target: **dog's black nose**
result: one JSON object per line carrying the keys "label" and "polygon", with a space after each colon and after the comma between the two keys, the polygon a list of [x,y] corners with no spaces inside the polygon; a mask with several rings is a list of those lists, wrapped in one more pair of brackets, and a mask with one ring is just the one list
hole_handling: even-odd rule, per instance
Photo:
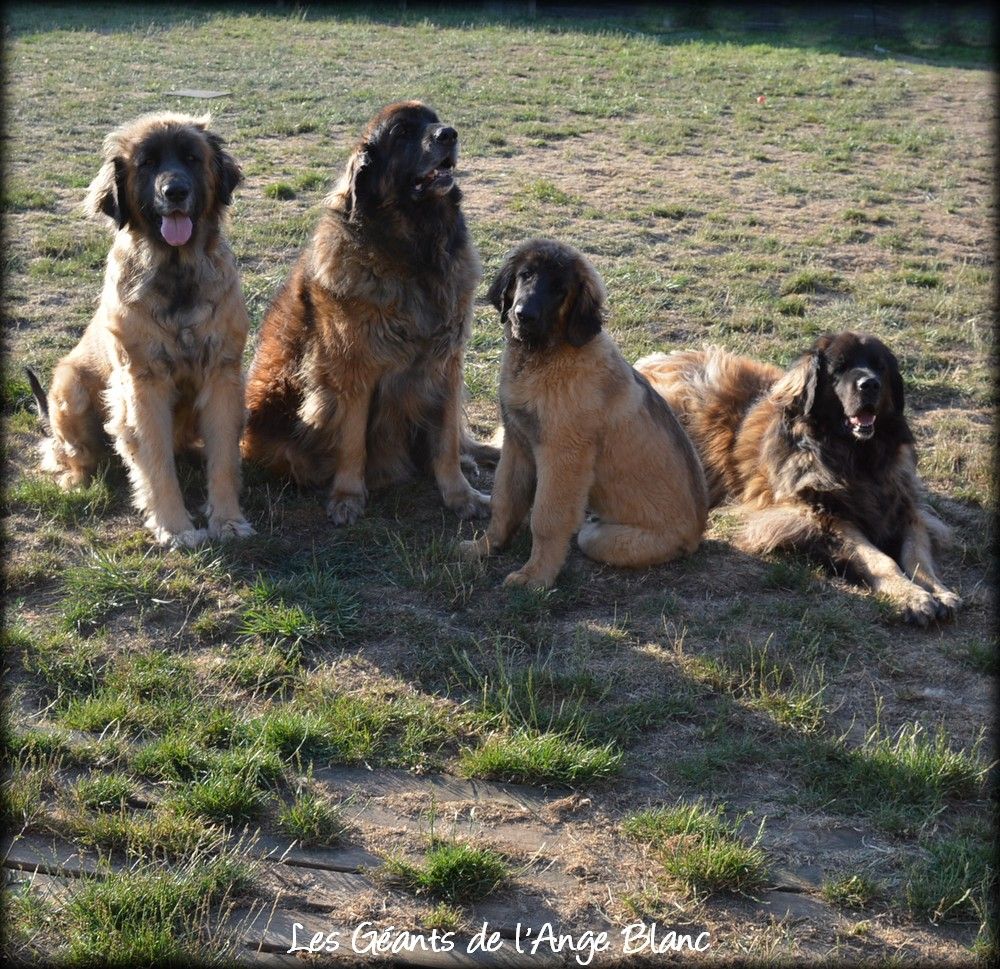
{"label": "dog's black nose", "polygon": [[187,199],[188,195],[190,194],[190,190],[188,186],[179,182],[174,182],[167,185],[163,191],[164,196],[170,201],[176,203],[180,203]]}
{"label": "dog's black nose", "polygon": [[865,375],[858,379],[857,384],[858,390],[863,393],[865,392],[875,394],[879,392],[881,387],[881,383],[879,379],[873,375]]}
{"label": "dog's black nose", "polygon": [[457,132],[453,127],[447,126],[443,126],[435,132],[434,138],[437,142],[448,145],[456,143],[458,137]]}
{"label": "dog's black nose", "polygon": [[515,320],[520,324],[530,324],[536,322],[538,318],[537,312],[533,309],[523,303],[518,303],[513,308],[513,315]]}

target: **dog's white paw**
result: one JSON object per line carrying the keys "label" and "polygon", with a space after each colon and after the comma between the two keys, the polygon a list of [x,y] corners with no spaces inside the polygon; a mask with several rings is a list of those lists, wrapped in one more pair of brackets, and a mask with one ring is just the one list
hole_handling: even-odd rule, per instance
{"label": "dog's white paw", "polygon": [[902,620],[906,622],[924,627],[930,622],[938,618],[938,601],[930,592],[915,586],[906,593],[900,603]]}
{"label": "dog's white paw", "polygon": [[173,531],[163,527],[152,525],[151,529],[155,539],[159,544],[172,549],[178,549],[182,548],[193,549],[204,543],[208,538],[208,530],[192,527],[177,531]]}

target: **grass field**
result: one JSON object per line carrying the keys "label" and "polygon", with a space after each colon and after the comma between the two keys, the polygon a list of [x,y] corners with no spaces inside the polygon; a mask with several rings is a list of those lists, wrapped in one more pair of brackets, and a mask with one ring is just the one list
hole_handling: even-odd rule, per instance
{"label": "grass field", "polygon": [[[36,875],[7,857],[7,956],[84,963],[114,951],[123,966],[179,957],[220,958],[259,943],[258,913],[295,913],[429,931],[545,918],[569,932],[641,921],[712,933],[711,957],[869,960],[893,965],[996,955],[987,922],[994,840],[988,797],[997,653],[993,627],[993,365],[995,85],[986,8],[806,16],[801,10],[680,7],[606,19],[422,8],[262,11],[10,4],[5,12],[6,120],[3,202],[7,764],[3,819],[23,844],[62,846],[59,864]],[[900,625],[887,604],[798,557],[748,558],[729,544],[733,518],[718,510],[700,550],[688,560],[634,574],[594,565],[575,550],[553,592],[505,591],[499,583],[528,553],[528,535],[482,567],[458,563],[454,544],[474,531],[442,509],[430,481],[376,494],[361,522],[337,532],[327,526],[320,497],[246,468],[243,505],[259,534],[243,543],[167,554],[149,545],[116,461],[86,490],[64,495],[33,469],[40,432],[19,367],[30,361],[44,376],[78,338],[95,307],[110,234],[78,210],[108,129],[149,109],[205,110],[245,169],[229,227],[254,327],[313,225],[361,127],[381,104],[421,97],[459,130],[465,211],[485,269],[466,366],[470,420],[482,436],[494,430],[501,329],[483,294],[506,249],[532,234],[552,235],[587,252],[608,284],[613,333],[630,361],[651,350],[717,344],[785,365],[823,331],[851,328],[878,334],[900,357],[929,500],[956,531],[941,572],[966,603],[954,624],[921,630]],[[363,875],[262,861],[258,843],[296,843],[313,857],[365,857]],[[202,501],[199,469],[182,469],[190,508]],[[227,92],[207,102],[172,95],[184,87]],[[75,872],[63,857],[72,850],[94,864]]]}

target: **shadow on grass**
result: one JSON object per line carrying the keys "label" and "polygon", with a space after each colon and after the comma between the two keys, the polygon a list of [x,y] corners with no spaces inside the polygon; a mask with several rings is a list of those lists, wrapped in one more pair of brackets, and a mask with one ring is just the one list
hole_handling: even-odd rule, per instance
{"label": "shadow on grass", "polygon": [[[903,56],[939,66],[984,69],[996,62],[992,45],[994,20],[986,4],[961,8],[925,3],[900,6],[859,3],[812,9],[790,4],[749,5],[701,4],[594,6],[543,1],[536,3],[488,3],[455,5],[436,3],[343,4],[334,12],[312,7],[244,3],[238,11],[246,15],[282,20],[371,22],[397,26],[429,25],[447,29],[496,26],[514,27],[544,34],[563,31],[596,34],[621,33],[673,46],[695,42],[790,47],[879,60]],[[208,23],[221,14],[217,7],[199,4],[165,7],[155,4],[99,4],[70,6],[14,4],[8,8],[7,20],[13,37],[53,30],[89,30],[104,34],[142,31]],[[221,15],[232,17],[235,7]]]}

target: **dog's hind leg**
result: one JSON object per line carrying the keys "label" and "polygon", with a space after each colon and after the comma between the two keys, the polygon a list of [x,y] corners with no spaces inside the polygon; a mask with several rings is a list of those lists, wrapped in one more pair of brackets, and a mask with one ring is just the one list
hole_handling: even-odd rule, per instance
{"label": "dog's hind leg", "polygon": [[578,535],[578,545],[589,558],[616,566],[642,568],[665,562],[694,550],[697,545],[684,544],[675,536],[667,533],[622,524],[595,521],[584,524]]}
{"label": "dog's hind leg", "polygon": [[46,417],[50,436],[43,441],[41,447],[41,470],[55,474],[61,487],[67,490],[87,484],[96,469],[103,447],[100,402],[94,400],[88,388],[88,383],[75,364],[65,360],[56,367],[46,403]]}
{"label": "dog's hind leg", "polygon": [[193,547],[205,540],[206,531],[195,528],[184,505],[176,473],[173,446],[172,388],[168,381],[154,378],[135,379],[123,368],[112,372],[106,395],[109,417],[106,427],[126,465],[133,488],[135,505],[147,515],[146,523],[160,544]]}

